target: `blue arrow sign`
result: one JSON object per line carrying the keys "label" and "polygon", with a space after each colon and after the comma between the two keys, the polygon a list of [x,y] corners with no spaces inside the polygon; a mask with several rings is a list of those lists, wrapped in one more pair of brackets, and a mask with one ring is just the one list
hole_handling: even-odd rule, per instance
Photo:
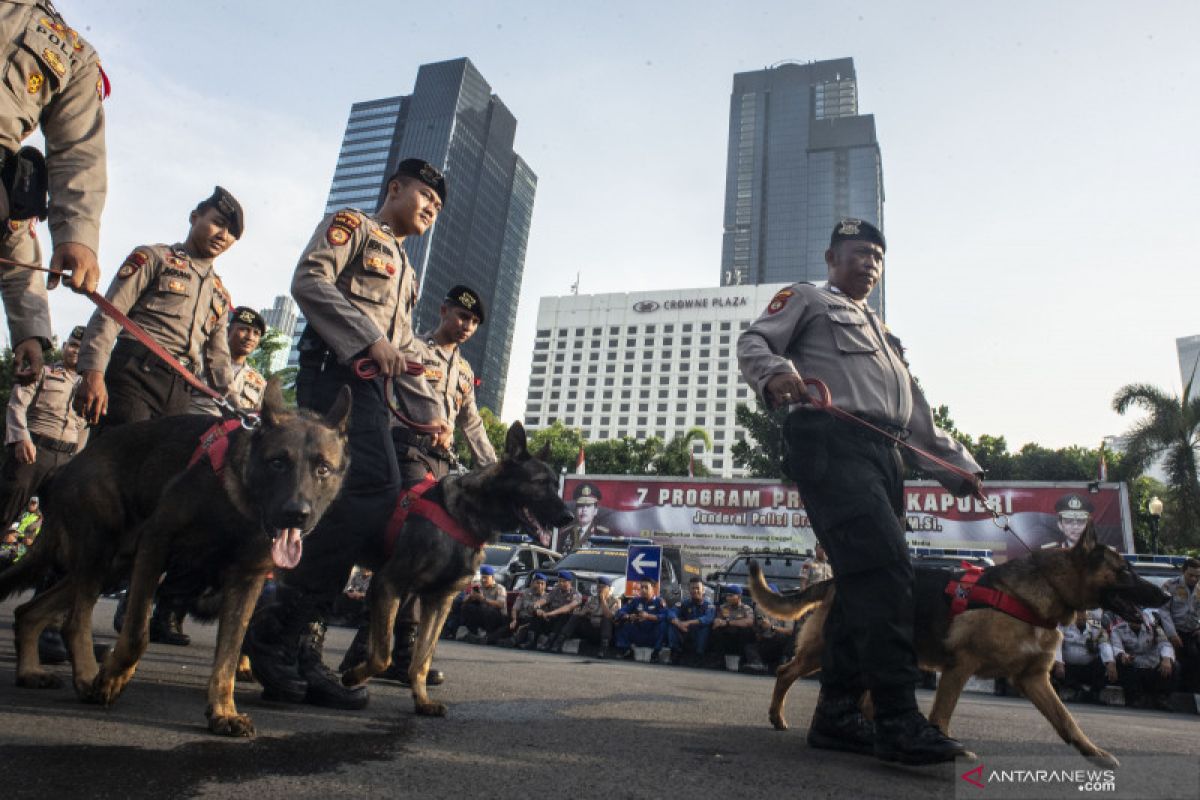
{"label": "blue arrow sign", "polygon": [[662,546],[656,545],[632,545],[628,548],[626,571],[626,581],[644,581],[649,580],[657,583],[660,579],[662,556]]}

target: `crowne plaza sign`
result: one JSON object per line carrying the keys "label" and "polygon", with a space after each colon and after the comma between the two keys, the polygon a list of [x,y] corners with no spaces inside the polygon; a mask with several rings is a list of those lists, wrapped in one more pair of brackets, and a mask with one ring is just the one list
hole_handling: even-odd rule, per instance
{"label": "crowne plaza sign", "polygon": [[635,312],[642,313],[649,313],[661,310],[668,311],[673,311],[697,309],[742,307],[748,305],[748,298],[744,296],[733,296],[729,297],[715,296],[713,297],[703,297],[672,299],[661,302],[650,300],[645,300],[634,303],[632,307]]}

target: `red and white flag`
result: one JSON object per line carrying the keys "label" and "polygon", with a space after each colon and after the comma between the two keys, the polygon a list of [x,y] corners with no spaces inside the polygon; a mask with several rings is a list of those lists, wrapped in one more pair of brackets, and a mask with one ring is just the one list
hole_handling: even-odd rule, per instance
{"label": "red and white flag", "polygon": [[585,453],[584,446],[581,445],[579,451],[575,467],[575,474],[580,475],[586,474]]}
{"label": "red and white flag", "polygon": [[688,477],[694,477],[694,454],[689,451]]}

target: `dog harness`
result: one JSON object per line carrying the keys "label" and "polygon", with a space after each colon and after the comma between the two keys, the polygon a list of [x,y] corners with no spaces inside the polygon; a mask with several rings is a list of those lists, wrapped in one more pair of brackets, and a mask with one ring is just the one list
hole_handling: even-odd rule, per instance
{"label": "dog harness", "polygon": [[207,456],[214,473],[219,476],[222,474],[229,443],[229,434],[243,425],[240,419],[232,419],[216,423],[200,436],[199,444],[189,460],[187,467],[189,468]]}
{"label": "dog harness", "polygon": [[400,495],[388,525],[385,535],[385,556],[390,558],[401,531],[410,513],[425,519],[458,542],[471,549],[479,550],[483,548],[484,540],[479,540],[464,529],[457,521],[453,519],[442,505],[424,496],[428,492],[440,483],[432,474],[427,474],[423,481]]}
{"label": "dog harness", "polygon": [[950,612],[952,619],[970,608],[991,607],[1026,623],[1049,629],[1058,628],[1055,623],[1040,616],[1021,600],[994,588],[978,585],[977,582],[984,573],[981,567],[963,562],[962,565],[966,571],[960,578],[949,580],[944,592],[952,598]]}

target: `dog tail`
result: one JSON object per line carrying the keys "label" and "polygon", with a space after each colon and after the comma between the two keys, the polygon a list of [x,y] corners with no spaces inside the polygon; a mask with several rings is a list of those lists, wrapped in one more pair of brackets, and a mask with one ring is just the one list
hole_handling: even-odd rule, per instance
{"label": "dog tail", "polygon": [[750,571],[750,592],[757,606],[771,616],[783,620],[793,620],[799,618],[816,606],[826,601],[834,587],[833,580],[820,581],[800,591],[793,590],[781,594],[769,589],[759,563],[752,559],[749,563]]}

